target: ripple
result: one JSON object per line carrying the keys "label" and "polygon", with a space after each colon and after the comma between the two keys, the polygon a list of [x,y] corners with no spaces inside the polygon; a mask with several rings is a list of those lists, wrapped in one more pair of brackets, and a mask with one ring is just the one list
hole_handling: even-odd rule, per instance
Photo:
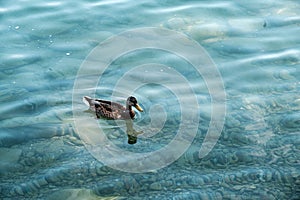
{"label": "ripple", "polygon": [[3,57],[5,57],[2,61],[1,65],[0,66],[3,69],[1,70],[13,69],[11,68],[15,69],[19,67],[23,67],[30,64],[35,63],[41,60],[42,59],[41,56],[37,55],[34,54],[36,53],[17,53],[13,54],[7,54]]}

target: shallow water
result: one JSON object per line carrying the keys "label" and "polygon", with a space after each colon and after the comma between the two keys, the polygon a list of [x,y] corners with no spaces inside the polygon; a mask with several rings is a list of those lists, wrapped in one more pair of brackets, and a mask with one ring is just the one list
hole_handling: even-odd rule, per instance
{"label": "shallow water", "polygon": [[[0,167],[0,199],[36,199],[79,198],[152,199],[300,199],[300,38],[300,4],[296,1],[222,1],[101,1],[83,0],[74,2],[68,1],[20,1],[0,2],[1,25],[0,50],[0,147],[1,162]],[[199,157],[199,150],[205,138],[211,120],[212,100],[204,78],[195,72],[191,64],[177,55],[157,49],[144,49],[122,55],[113,61],[100,80],[91,88],[86,88],[86,95],[115,100],[123,104],[128,95],[135,95],[146,112],[137,114],[134,124],[136,129],[144,131],[135,145],[128,145],[124,122],[96,120],[93,113],[72,105],[84,105],[80,99],[72,99],[74,83],[78,77],[78,71],[89,54],[99,43],[124,31],[145,27],[165,28],[180,32],[199,43],[208,53],[221,75],[226,94],[226,109],[225,124],[217,143],[207,156]],[[184,128],[187,132],[197,123],[197,132],[188,150],[174,162],[163,168],[141,173],[130,173],[114,169],[92,156],[85,146],[88,137],[98,137],[97,130],[93,129],[83,137],[74,124],[73,112],[100,126],[110,142],[125,152],[146,153],[161,149],[172,141],[180,127],[183,113],[196,111],[200,121],[188,118],[188,125]],[[151,63],[159,63],[166,66],[170,66],[185,77],[196,97],[199,108],[190,107],[191,96],[185,95],[186,89],[178,79],[174,79],[164,70],[153,73],[150,68],[143,75],[133,72],[128,74],[129,80],[115,89],[115,84],[132,68]],[[148,80],[167,83],[182,92],[182,102],[170,88],[158,84],[140,85]],[[133,93],[128,94],[127,89],[139,85]],[[183,103],[185,110],[180,110]]]}

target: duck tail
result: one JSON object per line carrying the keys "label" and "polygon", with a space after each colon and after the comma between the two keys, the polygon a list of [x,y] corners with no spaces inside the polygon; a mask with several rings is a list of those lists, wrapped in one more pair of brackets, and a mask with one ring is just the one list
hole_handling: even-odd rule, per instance
{"label": "duck tail", "polygon": [[93,106],[93,99],[92,98],[88,96],[84,96],[83,98],[83,102],[88,106],[91,107],[89,106]]}

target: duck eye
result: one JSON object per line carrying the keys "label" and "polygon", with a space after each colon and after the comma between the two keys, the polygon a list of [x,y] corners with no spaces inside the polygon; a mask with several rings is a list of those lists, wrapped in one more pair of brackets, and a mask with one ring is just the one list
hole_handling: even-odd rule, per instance
{"label": "duck eye", "polygon": [[138,103],[137,102],[137,100],[133,97],[130,98],[130,102],[132,102],[134,104]]}

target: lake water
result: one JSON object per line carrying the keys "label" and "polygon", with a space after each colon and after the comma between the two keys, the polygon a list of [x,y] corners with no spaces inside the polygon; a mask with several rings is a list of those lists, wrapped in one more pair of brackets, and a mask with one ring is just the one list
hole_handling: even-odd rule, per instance
{"label": "lake water", "polygon": [[[111,0],[101,1],[86,0],[72,1],[19,0],[0,2],[1,31],[0,40],[0,178],[0,199],[217,199],[300,199],[300,4],[297,0],[236,1],[186,1],[180,0],[146,1]],[[81,98],[85,95],[114,100],[123,104],[129,95],[134,95],[145,111],[137,114],[133,127],[145,133],[138,136],[137,144],[128,145],[124,121],[97,120],[95,114],[87,110]],[[196,66],[188,58],[203,58],[207,64]],[[117,156],[101,153],[109,148],[119,149]],[[193,44],[201,45],[203,49],[192,51],[184,51]],[[199,149],[207,144],[209,150],[206,155]],[[117,53],[113,59],[108,60],[110,53]],[[135,51],[127,51],[128,47],[135,47]],[[105,58],[109,65],[104,69]],[[205,72],[198,74],[197,67]]]}

